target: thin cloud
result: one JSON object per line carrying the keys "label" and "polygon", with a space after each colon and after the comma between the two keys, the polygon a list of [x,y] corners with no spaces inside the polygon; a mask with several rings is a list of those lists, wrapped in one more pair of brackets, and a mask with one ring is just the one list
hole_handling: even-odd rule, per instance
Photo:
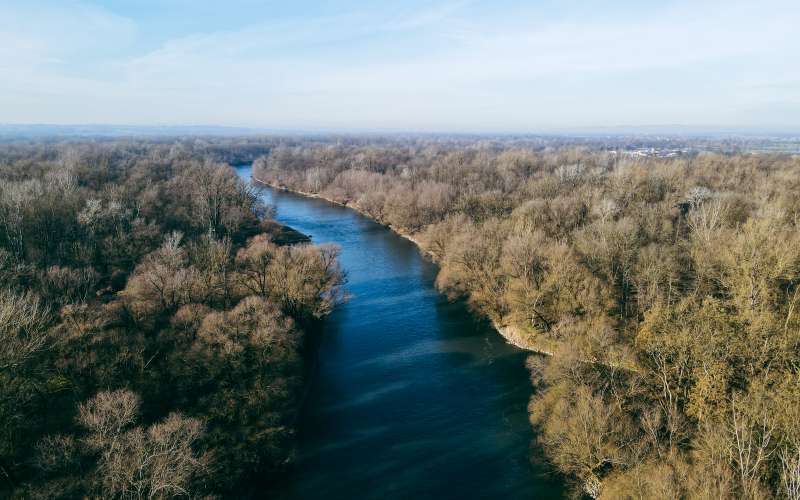
{"label": "thin cloud", "polygon": [[[63,22],[57,35],[43,34],[18,18],[18,28],[0,35],[0,41],[19,49],[13,58],[0,58],[0,65],[14,73],[0,85],[28,104],[23,108],[0,96],[8,121],[36,115],[42,121],[82,121],[74,112],[85,101],[84,114],[91,121],[141,123],[206,123],[293,128],[311,127],[501,129],[648,123],[670,123],[746,125],[746,111],[765,106],[759,118],[786,121],[786,114],[775,112],[775,102],[794,102],[794,89],[775,86],[766,100],[763,85],[800,80],[800,69],[786,62],[800,50],[800,40],[793,34],[800,17],[800,7],[786,0],[766,0],[761,2],[675,1],[663,7],[632,8],[609,17],[560,10],[555,15],[525,4],[481,16],[488,4],[477,2],[429,2],[421,9],[372,7],[325,16],[291,15],[253,22],[233,30],[203,32],[165,40],[154,50],[129,50],[137,32],[136,21],[93,7],[57,11]],[[57,49],[58,40],[82,29],[88,33]],[[77,52],[88,54],[87,60],[65,67]],[[105,38],[108,46],[101,50],[92,45]]]}

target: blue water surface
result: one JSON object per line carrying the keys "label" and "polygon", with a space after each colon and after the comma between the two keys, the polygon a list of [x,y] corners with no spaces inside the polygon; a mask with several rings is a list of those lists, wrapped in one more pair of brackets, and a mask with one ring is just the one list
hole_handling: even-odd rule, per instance
{"label": "blue water surface", "polygon": [[[562,498],[563,487],[531,464],[529,450],[532,434],[526,409],[532,389],[524,363],[527,353],[509,345],[486,324],[475,319],[462,303],[451,303],[433,287],[438,267],[421,256],[415,245],[352,210],[320,200],[265,188],[263,199],[276,210],[276,220],[310,236],[313,243],[335,243],[341,247],[340,261],[348,277],[349,302],[339,308],[326,320],[318,351],[319,359],[299,423],[299,452],[297,463],[278,495],[287,499],[323,499]],[[250,179],[250,166],[236,168],[241,177]]]}

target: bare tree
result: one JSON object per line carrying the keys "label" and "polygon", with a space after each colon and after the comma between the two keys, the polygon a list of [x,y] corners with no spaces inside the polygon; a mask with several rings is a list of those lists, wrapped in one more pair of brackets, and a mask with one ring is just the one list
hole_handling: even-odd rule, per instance
{"label": "bare tree", "polygon": [[103,487],[103,493],[125,498],[150,499],[192,495],[188,489],[190,482],[207,468],[210,457],[195,452],[194,447],[204,433],[203,424],[197,419],[184,417],[177,413],[169,414],[166,419],[147,428],[132,427],[138,417],[140,400],[136,394],[124,389],[115,391],[98,393],[94,398],[79,406],[79,422],[91,432],[86,442],[100,453],[98,471]]}
{"label": "bare tree", "polygon": [[141,264],[137,266],[122,295],[136,321],[145,321],[164,312],[174,312],[182,305],[193,302],[197,277],[195,268],[187,267],[187,255],[180,243],[182,238],[181,233],[173,233],[166,238],[162,247],[146,256]]}
{"label": "bare tree", "polygon": [[47,347],[48,343],[48,325],[51,319],[49,309],[41,302],[39,298],[29,293],[21,295],[15,294],[6,290],[0,290],[0,371],[14,369],[25,363],[33,356]]}
{"label": "bare tree", "polygon": [[795,445],[784,448],[780,453],[781,469],[781,486],[785,495],[788,500],[800,500],[800,446]]}
{"label": "bare tree", "polygon": [[122,389],[121,390],[100,392],[92,399],[79,405],[78,412],[78,421],[91,432],[89,440],[90,445],[96,448],[114,448],[116,440],[122,432],[135,423],[139,413],[140,399],[136,394],[128,390]]}
{"label": "bare tree", "polygon": [[737,470],[742,491],[746,497],[755,499],[761,497],[762,489],[760,478],[763,473],[762,468],[774,451],[770,446],[775,425],[767,410],[757,411],[755,415],[752,408],[738,396],[733,396],[730,402],[730,415],[728,423],[728,428],[731,439],[731,446],[730,450],[731,460]]}

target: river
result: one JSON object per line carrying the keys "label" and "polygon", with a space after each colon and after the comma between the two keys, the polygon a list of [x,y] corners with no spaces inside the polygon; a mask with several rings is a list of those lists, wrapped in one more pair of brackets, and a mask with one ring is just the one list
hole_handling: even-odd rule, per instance
{"label": "river", "polygon": [[[414,244],[354,211],[321,200],[265,188],[264,201],[276,209],[276,220],[310,236],[313,243],[335,243],[341,247],[340,263],[348,275],[347,289],[352,298],[326,319],[318,350],[318,363],[299,423],[297,464],[281,488],[277,498],[343,500],[362,499],[493,498],[501,499],[562,498],[564,488],[530,464],[529,447],[532,437],[526,409],[532,388],[523,362],[528,354],[510,345],[488,325],[475,319],[462,303],[450,303],[434,289],[437,266],[423,258]],[[242,178],[250,178],[250,166],[236,169]]]}

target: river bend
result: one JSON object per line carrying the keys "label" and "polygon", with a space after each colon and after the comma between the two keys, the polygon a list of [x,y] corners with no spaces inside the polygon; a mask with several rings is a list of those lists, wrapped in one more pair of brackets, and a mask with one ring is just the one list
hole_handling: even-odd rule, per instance
{"label": "river bend", "polygon": [[[526,353],[510,345],[488,325],[475,319],[461,303],[450,303],[434,289],[437,266],[423,258],[414,244],[352,210],[321,200],[265,188],[264,201],[276,209],[275,219],[310,236],[313,243],[335,243],[341,247],[340,262],[347,274],[350,300],[327,318],[318,350],[319,361],[299,423],[299,453],[296,466],[279,493],[279,499],[389,499],[460,498],[545,499],[562,497],[562,486],[545,477],[528,459],[532,434],[525,410],[532,390],[524,364]],[[236,169],[241,177],[250,179],[250,166]]]}

